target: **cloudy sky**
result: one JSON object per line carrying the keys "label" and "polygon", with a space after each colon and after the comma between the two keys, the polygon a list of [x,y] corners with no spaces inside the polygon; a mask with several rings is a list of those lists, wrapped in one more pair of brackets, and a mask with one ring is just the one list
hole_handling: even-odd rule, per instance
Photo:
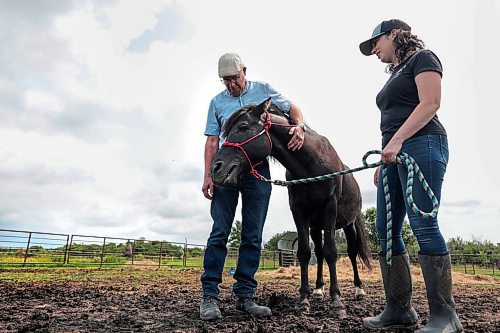
{"label": "cloudy sky", "polygon": [[[438,113],[449,134],[450,158],[440,213],[440,223],[445,239],[458,236],[500,242],[499,157],[498,65],[500,20],[500,3],[494,0],[474,1],[453,0],[439,1],[400,2],[393,6],[384,6],[372,1],[333,2],[277,1],[91,1],[0,1],[0,228],[129,238],[140,237],[204,244],[210,231],[209,201],[202,196],[204,129],[208,105],[212,97],[224,88],[217,76],[217,59],[223,52],[239,52],[246,64],[248,79],[269,82],[301,108],[310,127],[329,138],[346,164],[359,167],[364,152],[380,147],[379,113],[373,100],[387,78],[383,65],[376,58],[362,56],[358,49],[359,42],[369,37],[375,25],[384,19],[399,18],[408,22],[413,29],[440,58],[444,67],[442,104]],[[295,228],[288,208],[286,189],[274,187],[264,234],[265,241],[276,233]],[[374,205],[375,191],[370,170],[355,174],[363,193],[364,209]],[[273,178],[284,179],[284,169],[279,165],[272,165]]]}

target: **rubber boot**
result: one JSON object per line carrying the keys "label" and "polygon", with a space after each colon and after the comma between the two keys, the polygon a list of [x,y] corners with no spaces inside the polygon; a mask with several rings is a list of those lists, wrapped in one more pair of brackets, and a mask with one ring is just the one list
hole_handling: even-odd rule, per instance
{"label": "rubber boot", "polygon": [[271,312],[270,308],[264,306],[260,306],[255,303],[252,299],[251,297],[247,298],[239,297],[237,297],[236,302],[236,309],[242,311],[243,311],[252,315],[255,317],[262,317],[271,316],[272,312]]}
{"label": "rubber boot", "polygon": [[392,257],[392,265],[388,267],[385,256],[379,256],[379,260],[381,269],[386,299],[386,306],[382,313],[374,317],[369,317],[363,318],[363,325],[370,330],[410,329],[414,329],[418,327],[418,316],[411,304],[412,294],[412,283],[409,259],[407,252]]}
{"label": "rubber boot", "polygon": [[455,311],[455,305],[452,293],[451,260],[449,253],[442,255],[419,255],[419,262],[421,266],[425,282],[430,313],[428,323],[421,329],[417,331],[421,333],[428,333],[433,332],[446,333],[463,332],[463,328]]}
{"label": "rubber boot", "polygon": [[202,301],[200,305],[200,318],[203,320],[214,320],[219,319],[222,317],[221,312],[219,308],[219,300],[217,297],[209,296],[204,296]]}

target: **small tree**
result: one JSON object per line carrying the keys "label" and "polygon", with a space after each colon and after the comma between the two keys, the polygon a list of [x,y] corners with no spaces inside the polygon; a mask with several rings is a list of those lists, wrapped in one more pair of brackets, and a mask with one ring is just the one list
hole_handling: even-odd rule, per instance
{"label": "small tree", "polygon": [[[363,214],[366,226],[366,231],[370,249],[375,252],[379,252],[380,248],[378,235],[376,227],[376,207],[371,207],[367,208]],[[408,252],[412,253],[416,253],[418,250],[418,243],[416,237],[414,236],[410,226],[406,219],[403,222],[402,233],[402,237]]]}
{"label": "small tree", "polygon": [[228,246],[234,248],[239,248],[239,247],[241,243],[241,235],[242,225],[241,221],[237,220],[236,220],[232,227],[228,242]]}
{"label": "small tree", "polygon": [[265,249],[271,251],[277,251],[278,249],[278,243],[281,238],[288,231],[283,231],[285,232],[275,234],[275,235],[270,238],[269,240],[264,246]]}
{"label": "small tree", "polygon": [[370,207],[364,211],[363,215],[365,222],[366,229],[366,234],[368,242],[370,249],[374,252],[378,252],[380,248],[378,234],[376,228],[376,207]]}

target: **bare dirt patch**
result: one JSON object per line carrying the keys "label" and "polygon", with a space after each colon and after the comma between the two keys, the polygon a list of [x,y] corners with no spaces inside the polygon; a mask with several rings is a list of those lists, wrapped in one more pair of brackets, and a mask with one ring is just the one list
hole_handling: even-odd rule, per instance
{"label": "bare dirt patch", "polygon": [[[362,270],[360,275],[364,281],[367,297],[361,301],[355,300],[350,263],[339,261],[339,278],[344,303],[347,307],[347,318],[340,320],[328,316],[328,296],[323,300],[312,300],[310,313],[299,313],[295,308],[300,273],[296,267],[258,273],[259,284],[256,300],[271,307],[274,316],[266,319],[256,319],[234,309],[234,300],[231,292],[232,278],[228,275],[224,276],[221,298],[222,321],[204,322],[198,318],[198,308],[201,295],[199,280],[201,269],[156,269],[66,270],[57,272],[65,279],[55,279],[51,272],[51,281],[31,282],[17,282],[17,278],[5,279],[13,276],[12,271],[0,271],[0,332],[288,332],[366,332],[362,326],[360,318],[376,314],[383,309],[384,301],[379,272]],[[500,332],[500,284],[494,278],[454,274],[454,287],[458,313],[466,332]],[[414,305],[421,318],[424,325],[428,317],[428,310],[423,282],[418,268],[414,269]],[[31,274],[33,270],[23,270],[21,274]],[[37,272],[44,275],[45,269]],[[312,268],[311,277],[316,273]]]}

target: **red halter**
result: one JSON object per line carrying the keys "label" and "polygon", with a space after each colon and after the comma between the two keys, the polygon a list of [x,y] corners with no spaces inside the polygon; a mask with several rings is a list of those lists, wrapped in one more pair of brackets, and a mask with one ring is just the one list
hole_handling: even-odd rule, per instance
{"label": "red halter", "polygon": [[247,159],[250,165],[250,173],[255,177],[260,180],[266,180],[266,178],[258,173],[255,167],[263,162],[263,161],[253,164],[244,148],[243,147],[246,143],[250,142],[265,133],[269,139],[269,143],[270,147],[268,155],[272,152],[272,140],[269,131],[271,125],[286,127],[294,127],[297,125],[288,125],[277,123],[271,122],[270,113],[267,111],[265,111],[266,115],[266,119],[262,131],[246,140],[240,143],[235,143],[226,141],[221,145],[224,146],[235,147],[241,149],[241,150]]}

